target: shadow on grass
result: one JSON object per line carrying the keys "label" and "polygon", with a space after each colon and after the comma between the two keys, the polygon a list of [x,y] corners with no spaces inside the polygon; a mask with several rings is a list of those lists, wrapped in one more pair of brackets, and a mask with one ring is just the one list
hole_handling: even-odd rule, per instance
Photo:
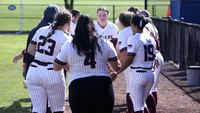
{"label": "shadow on grass", "polygon": [[14,101],[13,104],[8,107],[4,108],[6,107],[1,107],[0,109],[0,113],[30,113],[31,111],[30,112],[31,107],[22,107],[20,103],[23,102],[27,103],[31,103],[31,102],[30,98],[24,98],[26,99],[21,99],[17,101]]}

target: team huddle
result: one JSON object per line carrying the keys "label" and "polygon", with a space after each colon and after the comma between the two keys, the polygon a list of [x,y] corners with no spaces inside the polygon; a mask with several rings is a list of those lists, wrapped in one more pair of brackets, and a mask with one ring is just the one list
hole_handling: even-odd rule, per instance
{"label": "team huddle", "polygon": [[[126,79],[127,89],[127,93],[126,97],[128,113],[156,113],[157,99],[157,85],[159,77],[163,64],[163,58],[160,52],[158,31],[151,21],[148,11],[144,10],[140,10],[136,7],[131,7],[126,11],[120,13],[116,22],[122,30],[119,32],[117,25],[107,20],[110,14],[106,7],[101,7],[97,9],[97,16],[98,20],[94,23],[92,17],[88,14],[83,14],[78,10],[69,11],[54,5],[49,5],[44,12],[44,16],[40,23],[30,32],[27,42],[27,46],[23,53],[16,56],[13,60],[15,63],[24,56],[24,65],[23,76],[24,76],[31,100],[33,113],[64,113],[65,110],[66,84],[67,83],[69,103],[72,113],[112,113],[114,105],[114,97],[113,84],[112,84],[122,71]],[[66,73],[68,73],[68,81],[66,81]]]}

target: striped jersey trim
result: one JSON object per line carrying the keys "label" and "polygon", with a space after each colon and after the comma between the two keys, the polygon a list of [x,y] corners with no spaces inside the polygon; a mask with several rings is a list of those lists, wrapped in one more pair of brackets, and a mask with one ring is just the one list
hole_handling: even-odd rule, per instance
{"label": "striped jersey trim", "polygon": [[135,56],[136,54],[137,53],[132,53],[128,52],[127,55],[130,56]]}
{"label": "striped jersey trim", "polygon": [[114,58],[108,58],[108,61],[116,61],[117,59],[117,57],[112,57]]}
{"label": "striped jersey trim", "polygon": [[38,43],[32,40],[30,43],[36,45]]}
{"label": "striped jersey trim", "polygon": [[59,60],[58,60],[56,57],[55,62],[61,65],[66,65],[68,63],[64,62],[63,62]]}
{"label": "striped jersey trim", "polygon": [[120,49],[120,53],[121,53],[126,50],[127,50],[127,47],[123,47],[125,48]]}

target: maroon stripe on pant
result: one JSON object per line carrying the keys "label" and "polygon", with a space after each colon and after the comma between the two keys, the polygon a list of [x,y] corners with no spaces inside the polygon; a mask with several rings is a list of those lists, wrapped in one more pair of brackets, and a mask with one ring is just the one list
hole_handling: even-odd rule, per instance
{"label": "maroon stripe on pant", "polygon": [[156,105],[157,107],[157,100],[158,102],[157,96],[157,92],[152,92],[153,95],[155,99]]}
{"label": "maroon stripe on pant", "polygon": [[126,99],[127,105],[128,113],[134,113],[133,105],[132,101],[130,97],[130,93],[127,93],[126,95]]}
{"label": "maroon stripe on pant", "polygon": [[146,103],[148,108],[150,112],[151,113],[156,113],[156,102],[154,97],[153,94],[150,94],[147,98]]}

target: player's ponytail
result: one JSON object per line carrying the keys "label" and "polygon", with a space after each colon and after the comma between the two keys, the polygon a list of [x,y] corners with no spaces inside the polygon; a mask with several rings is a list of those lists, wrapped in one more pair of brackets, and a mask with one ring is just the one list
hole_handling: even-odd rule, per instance
{"label": "player's ponytail", "polygon": [[74,36],[72,41],[73,45],[73,46],[77,51],[78,55],[82,56],[83,55],[87,55],[89,53],[96,53],[96,50],[97,48],[99,52],[101,52],[101,48],[99,44],[98,43],[98,39],[101,39],[98,36],[96,31],[95,28],[93,20],[91,16],[87,14],[84,14],[80,16],[78,21],[77,24],[75,31],[75,36]]}
{"label": "player's ponytail", "polygon": [[48,37],[44,39],[42,43],[42,45],[45,45],[46,42],[48,38],[49,38],[54,34],[56,29],[60,26],[62,27],[63,26],[67,23],[71,22],[72,18],[72,17],[71,13],[64,9],[60,9],[62,10],[60,12],[56,14],[54,24],[53,24],[51,29],[52,29],[47,36]]}

